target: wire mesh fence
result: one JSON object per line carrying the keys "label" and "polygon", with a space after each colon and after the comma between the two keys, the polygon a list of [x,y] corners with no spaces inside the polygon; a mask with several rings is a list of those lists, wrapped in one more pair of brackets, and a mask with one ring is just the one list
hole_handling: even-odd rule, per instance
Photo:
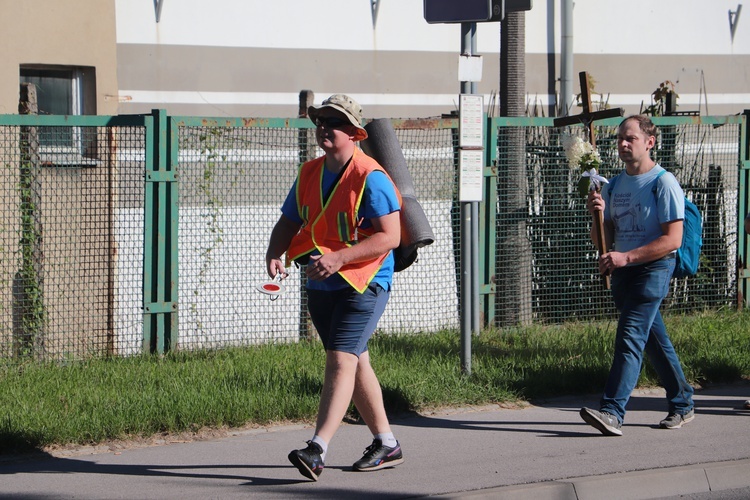
{"label": "wire mesh fence", "polygon": [[[497,282],[496,321],[497,326],[536,322],[558,323],[563,321],[611,318],[616,315],[609,291],[603,287],[596,265],[597,253],[589,237],[591,220],[577,186],[582,171],[570,168],[562,146],[564,134],[583,135],[583,127],[561,129],[547,126],[510,127],[499,133],[498,150]],[[653,153],[655,160],[676,176],[686,195],[701,211],[704,221],[701,264],[697,276],[674,280],[664,307],[673,312],[685,312],[731,305],[737,300],[737,228],[739,143],[741,125],[739,120],[730,123],[716,122],[707,117],[702,121],[654,119],[661,131]],[[595,126],[597,148],[602,158],[601,174],[608,179],[625,169],[617,154],[617,126]]]}
{"label": "wire mesh fence", "polygon": [[265,269],[265,251],[272,228],[280,215],[279,208],[294,180],[300,161],[297,129],[289,128],[223,127],[180,126],[179,197],[179,245],[180,277],[179,340],[181,348],[192,348],[255,343],[298,338],[305,305],[303,297],[295,288],[299,288],[300,273],[293,269],[284,285],[294,291],[273,302],[255,289],[256,285],[268,279]]}
{"label": "wire mesh fence", "polygon": [[[256,285],[268,279],[265,268],[265,253],[271,231],[280,214],[280,208],[294,181],[301,161],[321,155],[322,151],[310,145],[309,130],[283,127],[207,126],[183,126],[179,127],[179,246],[180,278],[179,341],[181,348],[200,348],[297,339],[315,334],[307,314],[302,271],[292,264],[283,285],[290,291],[275,300],[257,292]],[[417,195],[437,236],[435,244],[420,250],[419,261],[395,277],[390,304],[378,325],[385,332],[409,332],[432,331],[456,326],[458,314],[456,275],[459,247],[453,240],[453,198],[455,178],[451,124],[438,128],[405,128],[397,123],[397,135],[416,185]]]}
{"label": "wire mesh fence", "polygon": [[141,286],[143,218],[142,214],[143,128],[2,126],[0,130],[1,206],[0,283],[0,357],[45,360],[64,360],[139,352],[142,340]]}
{"label": "wire mesh fence", "polygon": [[[144,291],[145,173],[156,152],[148,143],[155,134],[147,123],[113,125],[111,117],[36,117],[33,122],[9,115],[0,118],[0,359],[64,360],[139,354],[144,350]],[[306,120],[215,120],[177,116],[176,164],[179,211],[177,249],[179,290],[177,313],[178,349],[199,349],[295,340],[316,335],[307,315],[302,271],[292,265],[284,282],[287,292],[275,301],[255,290],[256,284],[266,281],[265,252],[270,233],[301,162],[320,155]],[[580,173],[569,168],[561,143],[562,134],[583,134],[582,127],[554,128],[548,118],[497,122],[498,140],[486,177],[497,185],[482,205],[483,237],[492,251],[481,255],[489,271],[482,298],[489,307],[485,319],[490,327],[615,317],[610,292],[603,290],[596,266],[596,252],[589,238],[590,218],[576,189]],[[394,276],[392,296],[378,329],[382,333],[426,333],[459,328],[461,240],[457,169],[457,118],[449,119],[392,121],[420,202],[435,234],[435,243],[419,250],[418,262]],[[698,119],[661,119],[656,159],[676,175],[688,197],[700,208],[704,218],[704,246],[699,274],[687,279],[675,280],[664,308],[678,312],[729,306],[737,303],[737,217],[742,117],[705,117]],[[624,168],[617,157],[615,124],[596,127],[597,145],[604,162],[602,172],[608,178]]]}
{"label": "wire mesh fence", "polygon": [[145,196],[144,173],[147,159],[145,146],[148,130],[144,127],[119,127],[109,133],[115,137],[110,143],[112,160],[109,165],[115,197],[112,201],[114,243],[111,258],[114,270],[112,298],[112,316],[110,320],[115,340],[114,355],[134,355],[142,352],[144,327],[143,320],[144,232],[144,210]]}

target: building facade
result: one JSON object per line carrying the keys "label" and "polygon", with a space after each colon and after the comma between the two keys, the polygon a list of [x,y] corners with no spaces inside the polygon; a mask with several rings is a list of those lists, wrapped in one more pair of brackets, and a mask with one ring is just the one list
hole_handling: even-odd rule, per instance
{"label": "building facade", "polygon": [[[297,117],[299,91],[312,90],[319,100],[335,92],[347,92],[360,100],[368,117],[433,117],[456,110],[459,90],[458,63],[461,41],[460,25],[428,24],[423,17],[423,0],[279,0],[272,2],[257,0],[24,0],[0,0],[0,114],[17,113],[19,81],[45,82],[55,92],[41,97],[59,104],[42,112],[80,114],[144,113],[158,107],[178,115]],[[734,0],[635,0],[626,4],[615,0],[579,0],[573,5],[572,34],[561,33],[561,11],[564,0],[537,0],[525,15],[526,89],[529,114],[552,116],[559,98],[562,36],[571,42],[576,93],[578,71],[587,71],[595,81],[594,106],[624,107],[628,115],[651,105],[651,94],[662,82],[671,82],[678,95],[678,110],[714,114],[738,114],[750,105],[750,20],[741,15],[741,5]],[[475,51],[483,57],[482,78],[477,87],[488,106],[498,102],[501,23],[477,23]]]}
{"label": "building facade", "polygon": [[[121,112],[145,112],[156,107],[166,107],[171,113],[204,116],[297,116],[299,91],[312,89],[319,100],[335,92],[348,92],[362,102],[366,117],[433,117],[456,110],[459,90],[458,63],[461,41],[460,25],[428,24],[423,17],[423,0],[278,0],[270,3],[257,0],[223,0],[209,3],[198,0],[162,0],[159,22],[153,1],[117,0],[117,40],[118,74]],[[594,100],[635,113],[651,104],[651,93],[663,82],[672,82],[679,97],[678,110],[714,114],[736,114],[750,105],[750,20],[741,16],[741,6],[734,0],[637,0],[625,3],[615,0],[580,0],[574,3],[571,35],[574,74],[573,87],[578,93],[578,71],[587,71],[596,82]],[[561,6],[566,0],[534,0],[532,10],[525,14],[526,78],[527,101],[531,114],[554,115],[560,90]],[[476,33],[477,53],[483,56],[482,80],[477,86],[487,105],[496,101],[499,83],[500,23],[478,23]]]}
{"label": "building facade", "polygon": [[118,110],[117,52],[114,0],[25,0],[21,2],[10,0],[0,0],[0,114],[18,114],[19,84],[25,81],[40,84],[40,112],[51,114],[115,114]]}

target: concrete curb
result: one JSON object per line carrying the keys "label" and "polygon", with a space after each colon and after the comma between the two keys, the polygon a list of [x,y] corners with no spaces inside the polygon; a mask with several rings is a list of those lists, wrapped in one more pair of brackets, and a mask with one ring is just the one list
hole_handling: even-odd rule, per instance
{"label": "concrete curb", "polygon": [[511,500],[525,500],[531,498],[538,500],[600,500],[605,491],[607,499],[614,500],[621,499],[626,500],[653,499],[681,495],[715,492],[750,487],[750,459],[684,466],[670,468],[564,479],[538,483],[501,487],[469,492],[465,492],[434,496],[429,498],[473,500],[488,499]]}

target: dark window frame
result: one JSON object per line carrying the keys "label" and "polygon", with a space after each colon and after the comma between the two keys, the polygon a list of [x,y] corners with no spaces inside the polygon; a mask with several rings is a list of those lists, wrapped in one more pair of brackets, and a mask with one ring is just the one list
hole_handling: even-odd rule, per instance
{"label": "dark window frame", "polygon": [[[32,64],[22,64],[19,71],[19,83],[34,83],[37,87],[38,111],[40,115],[48,114],[65,115],[96,115],[96,74],[95,67]],[[79,166],[96,165],[97,145],[96,129],[77,127],[64,128],[52,127],[44,127],[39,129],[40,141],[40,155],[44,164]]]}

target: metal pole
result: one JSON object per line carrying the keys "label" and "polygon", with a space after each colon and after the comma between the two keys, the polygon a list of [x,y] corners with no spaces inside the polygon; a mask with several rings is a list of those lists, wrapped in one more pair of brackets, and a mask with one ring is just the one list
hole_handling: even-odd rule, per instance
{"label": "metal pole", "polygon": [[[471,274],[472,284],[471,288],[472,300],[472,319],[471,330],[473,334],[478,334],[481,328],[480,321],[480,284],[479,261],[479,202],[471,202],[472,208],[471,240],[472,250]],[[477,46],[476,31],[473,29],[471,39],[471,55],[477,54]],[[470,94],[477,94],[477,82],[471,82],[470,89]]]}
{"label": "metal pole", "polygon": [[561,65],[560,104],[558,112],[560,116],[568,116],[573,105],[573,44],[573,0],[561,0]]}
{"label": "metal pole", "polygon": [[[476,23],[461,23],[461,55],[473,55],[476,47]],[[476,83],[462,80],[460,89],[462,94],[467,94],[474,93],[476,88]]]}
{"label": "metal pole", "polygon": [[461,269],[461,291],[460,295],[461,305],[461,369],[464,374],[471,375],[471,305],[471,244],[468,237],[471,230],[472,220],[472,208],[470,202],[462,202],[461,205]]}
{"label": "metal pole", "polygon": [[[461,289],[460,293],[461,313],[461,371],[467,375],[471,374],[471,340],[474,324],[474,309],[478,307],[478,301],[475,301],[475,275],[478,282],[478,270],[475,274],[475,249],[478,249],[474,237],[474,227],[476,223],[476,232],[478,236],[478,225],[476,221],[478,212],[474,202],[461,202]],[[476,45],[476,23],[461,23],[461,55],[473,55]],[[476,84],[466,81],[462,81],[460,90],[462,94],[476,93]]]}

